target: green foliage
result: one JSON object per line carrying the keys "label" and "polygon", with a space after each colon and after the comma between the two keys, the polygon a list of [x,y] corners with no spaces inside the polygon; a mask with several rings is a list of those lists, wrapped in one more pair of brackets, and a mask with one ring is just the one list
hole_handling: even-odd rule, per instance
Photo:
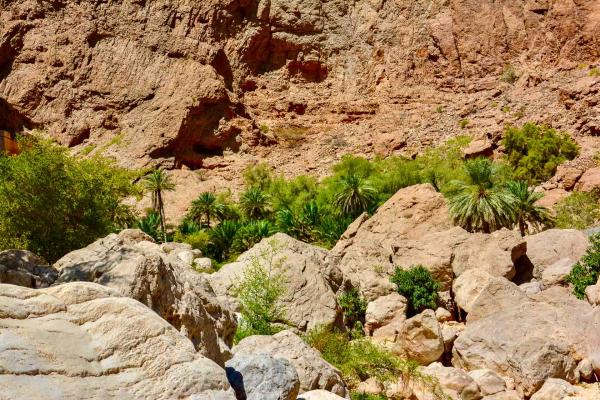
{"label": "green foliage", "polygon": [[156,241],[161,241],[160,226],[160,218],[158,214],[154,211],[150,211],[146,216],[140,219],[135,222],[134,227],[141,230],[147,234],[151,237]]}
{"label": "green foliage", "polygon": [[579,147],[567,134],[558,132],[551,128],[530,123],[526,123],[522,128],[508,127],[503,142],[505,149],[507,162],[514,170],[514,177],[519,180],[526,180],[531,183],[538,183],[546,180],[553,176],[557,167],[565,161],[574,159],[579,153]]}
{"label": "green foliage", "polygon": [[341,371],[344,379],[352,390],[361,382],[373,377],[385,385],[396,383],[398,379],[406,385],[418,385],[431,394],[434,399],[448,399],[439,386],[438,381],[419,372],[419,365],[415,362],[402,359],[375,344],[366,338],[352,339],[348,334],[330,331],[325,327],[321,327],[308,332],[304,337],[308,344],[320,352],[324,359]]}
{"label": "green foliage", "polygon": [[505,68],[500,78],[502,81],[510,84],[514,84],[518,79],[519,78],[517,73],[513,65],[509,64],[505,67]]}
{"label": "green foliage", "polygon": [[211,242],[211,236],[207,231],[203,230],[197,230],[199,231],[192,232],[182,236],[176,236],[176,241],[186,243],[192,246],[192,248],[200,250],[205,252],[207,248]]}
{"label": "green foliage", "polygon": [[253,335],[272,335],[281,330],[281,324],[285,324],[285,311],[279,303],[280,298],[286,294],[285,278],[280,269],[286,259],[278,256],[278,246],[275,241],[271,241],[268,248],[258,255],[251,258],[251,263],[244,272],[239,283],[233,286],[232,291],[240,303],[241,322],[234,341],[238,342],[244,338]]}
{"label": "green foliage", "polygon": [[539,231],[553,224],[553,220],[549,210],[542,206],[537,205],[538,201],[544,197],[543,193],[535,192],[531,187],[530,189],[526,181],[520,181],[516,182],[512,181],[507,183],[507,189],[514,199],[513,208],[511,212],[522,236],[530,232],[530,227],[534,231]]}
{"label": "green foliage", "polygon": [[217,196],[209,192],[204,192],[199,195],[197,199],[192,202],[191,208],[188,214],[188,218],[190,218],[194,221],[203,226],[210,227],[211,223],[211,218],[221,216],[224,212],[225,205],[217,201]]}
{"label": "green foliage", "polygon": [[397,291],[408,300],[408,312],[409,316],[415,315],[426,309],[436,309],[439,299],[438,292],[442,286],[434,279],[429,271],[421,265],[417,265],[406,271],[396,266],[395,272],[390,279],[397,287]]}
{"label": "green foliage", "polygon": [[135,192],[131,173],[117,167],[109,160],[96,156],[81,160],[71,157],[67,149],[40,138],[29,137],[20,141],[21,154],[9,157],[0,157],[0,248],[26,248],[53,262],[68,252],[85,246],[108,233],[124,228],[133,223],[133,214],[130,208],[123,205],[122,200]]}
{"label": "green foliage", "polygon": [[582,258],[574,267],[571,272],[567,277],[565,281],[571,284],[573,289],[573,293],[580,299],[584,299],[585,295],[585,290],[588,286],[596,284],[600,275],[600,234],[597,234],[590,237],[590,245]]}
{"label": "green foliage", "polygon": [[559,202],[554,206],[555,214],[555,224],[557,228],[566,229],[585,229],[595,225],[600,221],[600,208],[598,195],[596,193],[578,192],[574,192],[567,197]]}
{"label": "green foliage", "polygon": [[461,119],[459,122],[459,125],[461,129],[465,129],[469,126],[470,122],[470,121],[465,119]]}
{"label": "green foliage", "polygon": [[444,112],[444,107],[442,105],[438,105],[435,110],[435,112],[440,114]]}
{"label": "green foliage", "polygon": [[262,190],[266,190],[270,185],[273,179],[271,168],[265,163],[260,163],[260,164],[246,168],[243,174],[244,180],[247,187],[256,187]]}
{"label": "green foliage", "polygon": [[250,221],[249,223],[242,225],[238,230],[234,242],[234,248],[239,251],[242,252],[252,247],[263,239],[269,237],[275,233],[276,231],[271,222],[267,220],[260,220],[256,221]]}
{"label": "green foliage", "polygon": [[258,220],[266,217],[270,211],[269,206],[269,197],[265,192],[258,187],[251,187],[241,195],[240,206],[246,217],[250,219]]}
{"label": "green foliage", "polygon": [[289,147],[294,147],[301,143],[304,139],[308,133],[309,129],[303,126],[297,125],[290,125],[286,126],[282,126],[275,129],[274,130],[275,135],[282,145]]}
{"label": "green foliage", "polygon": [[469,231],[482,231],[488,233],[504,227],[511,227],[514,223],[514,213],[516,200],[501,182],[501,176],[497,166],[486,158],[465,161],[464,168],[466,175],[466,179],[453,181],[446,193],[449,212],[454,222]]}
{"label": "green foliage", "polygon": [[351,400],[386,400],[388,399],[385,395],[381,394],[375,395],[377,394],[370,394],[358,392],[351,392],[350,397]]}
{"label": "green foliage", "polygon": [[588,74],[591,77],[600,77],[600,69],[596,67],[592,68],[591,68]]}
{"label": "green foliage", "polygon": [[209,255],[219,262],[223,261],[229,258],[232,254],[233,247],[240,224],[236,221],[226,220],[208,231],[210,239],[206,250]]}
{"label": "green foliage", "polygon": [[370,182],[359,175],[352,173],[340,177],[340,187],[335,195],[334,203],[342,215],[357,216],[364,212],[369,210],[374,205],[377,198],[377,192]]}
{"label": "green foliage", "polygon": [[362,331],[362,327],[365,321],[365,317],[367,305],[367,301],[361,296],[357,288],[352,288],[345,291],[338,297],[338,303],[344,314],[344,321],[346,326],[353,329]]}

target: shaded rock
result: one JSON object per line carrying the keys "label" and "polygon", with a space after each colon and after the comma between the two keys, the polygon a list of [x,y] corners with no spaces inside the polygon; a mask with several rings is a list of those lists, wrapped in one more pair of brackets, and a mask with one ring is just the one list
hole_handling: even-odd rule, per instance
{"label": "shaded rock", "polygon": [[343,397],[349,394],[346,385],[342,378],[340,371],[325,361],[317,351],[309,346],[299,337],[291,331],[283,331],[271,336],[250,336],[239,342],[231,351],[236,355],[265,354],[274,357],[288,360],[296,370],[300,381],[300,392],[322,389],[335,393]]}
{"label": "shaded rock", "polygon": [[210,390],[221,391],[229,388],[223,369],[211,360],[199,354],[189,340],[151,310],[137,301],[120,295],[117,291],[94,283],[77,282],[35,290],[0,284],[0,365],[3,371],[0,377],[0,399],[54,399],[59,398],[136,399],[143,398],[162,399],[187,398]]}
{"label": "shaded rock", "polygon": [[306,331],[321,325],[336,325],[341,323],[341,311],[338,306],[336,296],[328,282],[330,272],[333,267],[326,270],[324,263],[327,251],[321,248],[296,240],[283,233],[278,233],[270,238],[264,239],[258,244],[241,255],[235,263],[225,265],[217,272],[207,276],[219,299],[232,310],[238,310],[237,299],[231,295],[233,284],[243,277],[244,271],[255,260],[259,261],[267,268],[272,256],[272,263],[271,268],[278,268],[283,274],[285,278],[286,293],[281,297],[281,305],[284,309],[286,321],[299,330]]}
{"label": "shaded rock", "polygon": [[568,397],[568,396],[576,394],[576,388],[572,386],[569,382],[559,379],[549,378],[544,384],[531,398],[531,400],[562,400]]}
{"label": "shaded rock", "polygon": [[[453,399],[458,400],[478,400],[482,397],[478,386],[474,379],[465,372],[459,369],[451,367],[446,367],[439,363],[434,363],[421,369],[422,373],[437,379],[442,390]],[[416,388],[414,392],[418,400],[428,400],[432,399],[431,395]]]}
{"label": "shaded rock", "polygon": [[521,275],[528,275],[524,281],[534,278],[541,281],[543,271],[547,268],[560,260],[568,258],[574,263],[580,259],[585,253],[589,244],[587,237],[581,231],[573,230],[550,229],[537,234],[525,236],[527,244],[527,254],[517,262]]}
{"label": "shaded rock", "polygon": [[464,329],[465,325],[461,323],[454,321],[449,321],[441,324],[442,340],[443,338],[445,352],[451,352],[454,342],[458,336]]}
{"label": "shaded rock", "polygon": [[452,315],[449,311],[444,308],[440,307],[438,307],[435,311],[436,317],[439,323],[450,321],[452,319]]}
{"label": "shaded rock", "polygon": [[558,284],[563,283],[565,278],[568,276],[576,263],[576,262],[569,258],[564,258],[554,263],[543,270],[542,275],[542,284],[546,287]]}
{"label": "shaded rock", "polygon": [[493,144],[486,138],[481,138],[471,141],[467,147],[463,149],[463,157],[467,159],[471,158],[484,157],[490,157],[493,153]]}
{"label": "shaded rock", "polygon": [[506,384],[505,380],[493,371],[486,369],[481,369],[477,370],[473,370],[468,373],[470,377],[474,379],[478,386],[482,395],[485,396],[492,395],[506,390]]}
{"label": "shaded rock", "polygon": [[289,361],[280,358],[276,358],[266,355],[240,355],[238,354],[226,362],[225,367],[227,378],[236,395],[237,400],[295,400],[298,394],[300,385],[297,373]]}
{"label": "shaded rock", "polygon": [[219,303],[208,281],[201,275],[192,270],[190,265],[184,264],[178,256],[176,249],[188,250],[185,246],[170,244],[171,249],[168,254],[163,251],[165,245],[160,246],[150,241],[149,237],[139,230],[125,230],[118,234],[112,234],[82,249],[69,253],[58,261],[55,265],[59,272],[58,283],[73,281],[92,281],[115,289],[121,294],[135,299],[145,304],[188,337],[196,347],[203,354],[222,365],[228,356],[237,324],[234,315]]}
{"label": "shaded rock", "polygon": [[532,281],[530,282],[524,283],[519,285],[519,289],[523,291],[525,293],[529,295],[532,295],[538,293],[542,290],[542,285],[540,282],[536,281]]}
{"label": "shaded rock", "polygon": [[58,275],[57,271],[48,265],[44,260],[33,253],[26,250],[7,250],[0,252],[0,283],[10,284],[32,288],[44,288],[50,286],[56,279]]}
{"label": "shaded rock", "polygon": [[457,367],[468,370],[481,369],[489,369],[501,375],[514,379],[517,389],[528,397],[536,392],[548,378],[554,377],[573,382],[577,379],[576,369],[579,359],[592,356],[600,347],[600,340],[595,332],[600,325],[600,315],[588,303],[575,299],[566,288],[556,286],[532,296],[527,296],[514,286],[494,287],[489,286],[479,297],[484,296],[490,300],[483,300],[484,306],[479,315],[471,318],[477,310],[477,304],[473,306],[474,311],[469,315],[466,327],[454,343],[452,364]]}
{"label": "shaded rock", "polygon": [[365,318],[365,331],[368,336],[373,336],[375,331],[380,328],[393,322],[396,324],[402,324],[406,318],[407,300],[402,296],[396,292],[385,296],[382,296],[375,300],[368,303]]}
{"label": "shaded rock", "polygon": [[403,324],[394,344],[391,347],[394,352],[407,358],[415,361],[422,365],[426,365],[439,359],[444,352],[444,344],[440,327],[433,310],[426,310],[421,313],[413,317],[406,320]]}

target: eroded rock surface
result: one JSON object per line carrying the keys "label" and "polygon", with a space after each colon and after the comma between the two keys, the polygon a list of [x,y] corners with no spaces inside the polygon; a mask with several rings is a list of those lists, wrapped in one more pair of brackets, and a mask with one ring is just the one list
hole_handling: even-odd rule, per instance
{"label": "eroded rock surface", "polygon": [[82,249],[69,253],[58,261],[55,266],[59,271],[58,284],[73,281],[86,281],[95,282],[114,289],[123,295],[137,300],[146,305],[187,336],[202,353],[222,365],[227,358],[236,328],[235,318],[230,311],[219,303],[208,281],[200,274],[196,272],[179,257],[179,253],[190,251],[185,245],[172,244],[158,245],[152,242],[152,239],[139,230],[125,230],[118,234],[112,234]]}
{"label": "eroded rock surface", "polygon": [[23,250],[7,250],[0,252],[0,283],[10,284],[33,288],[42,288],[50,286],[57,278],[58,274],[56,270],[47,264],[47,262],[29,251]]}
{"label": "eroded rock surface", "polygon": [[223,391],[230,389],[224,370],[213,361],[197,353],[192,342],[146,306],[111,289],[94,283],[76,282],[38,290],[0,284],[0,396],[3,400],[26,399],[132,399],[149,398],[156,399],[191,398],[210,390]]}

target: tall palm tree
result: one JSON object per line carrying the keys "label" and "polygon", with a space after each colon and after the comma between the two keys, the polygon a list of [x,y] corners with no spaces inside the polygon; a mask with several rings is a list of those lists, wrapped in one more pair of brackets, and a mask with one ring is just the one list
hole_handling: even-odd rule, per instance
{"label": "tall palm tree", "polygon": [[204,192],[199,195],[197,199],[192,202],[191,214],[194,219],[202,224],[202,218],[204,218],[205,226],[210,228],[211,221],[211,217],[218,216],[222,213],[223,205],[218,202],[216,196],[212,193],[208,192]]}
{"label": "tall palm tree", "polygon": [[162,169],[158,168],[144,178],[143,183],[145,190],[151,193],[152,199],[152,207],[157,214],[159,215],[161,228],[163,236],[163,241],[166,241],[165,216],[164,208],[163,193],[167,191],[172,191],[175,189],[175,185],[167,174]]}
{"label": "tall palm tree", "polygon": [[252,187],[242,194],[240,201],[241,208],[249,219],[254,219],[256,220],[264,218],[267,214],[269,209],[269,198],[260,188],[256,187]]}
{"label": "tall palm tree", "polygon": [[489,159],[482,158],[467,161],[464,166],[467,177],[466,181],[456,180],[449,183],[449,189],[446,194],[449,212],[455,223],[470,231],[482,231],[488,233],[504,227],[512,227],[514,223],[515,198],[511,194],[498,180],[498,171]]}
{"label": "tall palm tree", "polygon": [[543,193],[536,192],[532,189],[530,189],[526,181],[507,182],[507,188],[510,193],[515,199],[515,205],[514,212],[515,222],[518,226],[522,237],[529,232],[530,225],[537,230],[543,229],[546,226],[552,224],[552,219],[550,211],[545,207],[537,205],[537,201],[544,197]]}
{"label": "tall palm tree", "polygon": [[341,213],[346,215],[355,216],[367,210],[375,203],[378,194],[375,188],[371,185],[369,181],[360,176],[353,173],[349,173],[340,177],[341,186],[335,195],[334,203]]}

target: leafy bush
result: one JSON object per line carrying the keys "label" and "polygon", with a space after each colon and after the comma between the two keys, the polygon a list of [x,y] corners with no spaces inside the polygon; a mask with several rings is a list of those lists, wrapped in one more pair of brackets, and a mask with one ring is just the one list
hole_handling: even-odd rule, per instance
{"label": "leafy bush", "polygon": [[556,216],[555,219],[555,224],[557,228],[566,229],[585,229],[595,225],[600,221],[600,208],[598,195],[594,193],[580,192],[574,192],[554,206]]}
{"label": "leafy bush", "polygon": [[574,159],[579,153],[579,147],[567,134],[558,132],[551,128],[530,123],[526,123],[522,128],[508,127],[503,140],[508,164],[514,169],[514,178],[520,180],[525,180],[531,183],[538,183],[553,177],[557,167],[565,161]]}
{"label": "leafy bush", "polygon": [[178,241],[189,244],[192,248],[200,250],[205,253],[208,246],[209,246],[211,238],[209,233],[203,229],[198,231],[192,232],[186,235],[182,236],[178,236],[176,241]]}
{"label": "leafy bush", "polygon": [[347,333],[333,332],[324,327],[320,327],[310,331],[305,335],[305,339],[308,344],[320,352],[324,359],[341,371],[344,379],[351,389],[355,388],[359,383],[373,377],[385,385],[395,383],[399,380],[406,385],[418,385],[431,394],[434,399],[448,399],[439,386],[437,380],[418,372],[418,363],[402,359],[375,344],[366,338],[352,339]]}
{"label": "leafy bush", "polygon": [[285,311],[279,303],[280,298],[286,294],[285,279],[280,270],[285,259],[277,257],[277,244],[272,241],[268,249],[257,256],[251,257],[251,263],[244,272],[240,282],[232,288],[233,294],[238,298],[240,305],[240,311],[242,318],[234,341],[238,342],[244,338],[253,335],[272,335],[281,330],[280,324],[285,324]]}
{"label": "leafy bush", "polygon": [[518,75],[513,65],[509,64],[505,67],[500,79],[505,82],[511,84],[515,83],[518,79]]}
{"label": "leafy bush", "polygon": [[68,252],[86,246],[98,238],[131,225],[134,221],[132,210],[121,202],[124,198],[137,192],[132,183],[134,177],[132,173],[117,167],[109,160],[96,156],[85,159],[77,159],[71,156],[67,149],[40,138],[29,137],[20,142],[21,154],[8,157],[0,157],[0,248],[26,248],[53,262]]}
{"label": "leafy bush", "polygon": [[395,271],[390,280],[397,286],[397,291],[408,300],[408,315],[411,316],[417,314],[426,309],[436,309],[439,299],[440,284],[434,279],[429,271],[421,265],[418,265],[406,270],[396,267]]}
{"label": "leafy bush", "polygon": [[208,231],[210,239],[207,248],[207,252],[211,257],[220,262],[221,262],[229,258],[232,254],[233,247],[240,224],[236,221],[226,220]]}
{"label": "leafy bush", "polygon": [[338,302],[344,314],[344,321],[346,326],[357,331],[362,331],[362,327],[365,321],[365,317],[367,305],[367,301],[361,296],[357,288],[352,288],[345,291],[338,297]]}
{"label": "leafy bush", "polygon": [[580,299],[584,299],[585,295],[585,290],[588,286],[596,284],[600,275],[600,234],[597,234],[590,237],[590,245],[582,258],[574,267],[565,280],[573,286],[573,293]]}
{"label": "leafy bush", "polygon": [[375,395],[377,394],[370,394],[358,392],[352,392],[350,395],[351,400],[387,400],[387,398],[385,395],[381,394]]}
{"label": "leafy bush", "polygon": [[252,247],[263,239],[273,235],[275,232],[274,226],[267,220],[262,220],[258,221],[252,221],[240,227],[237,232],[234,243],[234,247],[237,251],[242,252]]}
{"label": "leafy bush", "polygon": [[135,222],[134,227],[141,230],[148,235],[158,242],[162,239],[160,227],[160,219],[159,214],[154,211],[149,211],[146,216],[140,219]]}

